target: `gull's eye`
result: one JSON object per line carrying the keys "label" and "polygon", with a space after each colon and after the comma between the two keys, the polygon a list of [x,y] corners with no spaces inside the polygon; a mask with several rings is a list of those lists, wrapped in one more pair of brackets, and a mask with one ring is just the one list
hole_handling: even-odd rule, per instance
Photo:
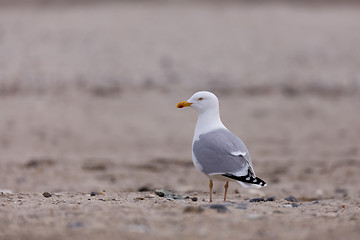
{"label": "gull's eye", "polygon": [[201,97],[197,99],[200,101],[202,101],[204,99]]}

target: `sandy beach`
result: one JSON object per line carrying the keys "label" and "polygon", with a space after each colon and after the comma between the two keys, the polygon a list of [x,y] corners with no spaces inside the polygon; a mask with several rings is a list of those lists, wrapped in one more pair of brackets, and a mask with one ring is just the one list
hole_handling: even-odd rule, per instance
{"label": "sandy beach", "polygon": [[[358,239],[360,235],[360,69],[360,8],[352,5],[313,5],[225,3],[160,3],[126,2],[96,4],[58,5],[2,5],[0,12],[0,239],[97,239],[106,237],[120,239],[319,239]],[[235,183],[230,184],[228,202],[223,202],[223,183],[215,182],[214,203],[209,203],[208,179],[194,168],[191,158],[191,145],[197,114],[190,109],[177,109],[176,104],[187,99],[198,90],[212,90],[219,98],[223,123],[245,142],[251,154],[256,173],[269,184],[262,189],[246,189]],[[159,196],[154,190],[169,190],[179,198]]]}

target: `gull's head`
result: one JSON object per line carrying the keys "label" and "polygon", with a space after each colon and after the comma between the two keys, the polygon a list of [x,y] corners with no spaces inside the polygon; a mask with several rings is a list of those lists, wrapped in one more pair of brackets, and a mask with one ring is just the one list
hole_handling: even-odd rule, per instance
{"label": "gull's head", "polygon": [[207,91],[201,91],[196,93],[188,100],[183,102],[179,102],[177,105],[178,108],[189,107],[193,108],[194,109],[199,113],[201,113],[210,110],[218,109],[219,104],[218,99],[215,94],[212,93]]}

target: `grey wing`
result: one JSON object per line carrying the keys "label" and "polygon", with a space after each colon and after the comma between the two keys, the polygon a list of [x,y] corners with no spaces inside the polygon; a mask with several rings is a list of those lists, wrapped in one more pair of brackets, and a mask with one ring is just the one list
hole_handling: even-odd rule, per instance
{"label": "grey wing", "polygon": [[[243,176],[247,175],[249,171],[255,176],[248,151],[243,142],[236,136],[226,129],[219,129],[206,134],[200,135],[199,139],[193,143],[193,152],[202,169],[205,174],[231,174],[237,176]],[[246,155],[233,155],[234,152],[242,152]]]}

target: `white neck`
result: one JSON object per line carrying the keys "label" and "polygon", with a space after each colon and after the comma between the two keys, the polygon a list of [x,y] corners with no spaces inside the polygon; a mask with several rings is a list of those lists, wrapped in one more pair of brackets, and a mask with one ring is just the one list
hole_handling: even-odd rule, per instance
{"label": "white neck", "polygon": [[209,110],[203,112],[199,112],[194,134],[193,142],[197,140],[198,140],[200,135],[220,128],[226,128],[223,124],[220,118],[219,110],[220,109],[217,108]]}

